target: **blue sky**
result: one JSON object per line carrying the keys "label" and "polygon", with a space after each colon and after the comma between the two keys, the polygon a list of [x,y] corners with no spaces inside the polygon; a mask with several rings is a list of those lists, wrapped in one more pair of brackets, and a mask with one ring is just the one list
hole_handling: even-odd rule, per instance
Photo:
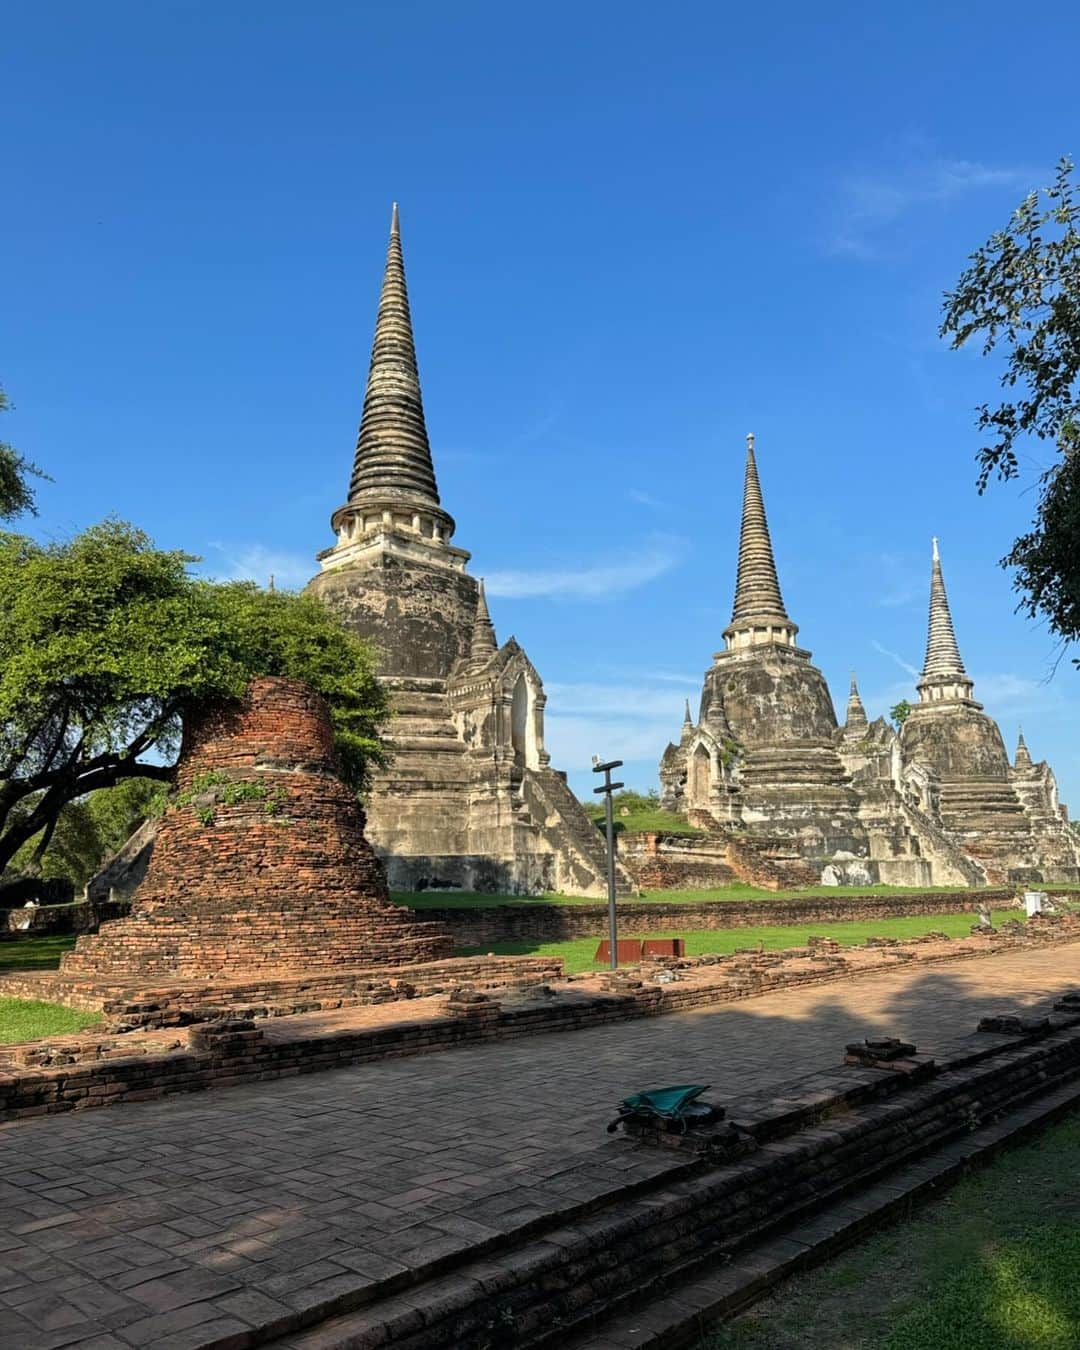
{"label": "blue sky", "polygon": [[41,492],[37,533],[60,538],[112,512],[204,557],[209,571],[303,584],[348,482],[392,199],[398,198],[429,426],[443,500],[488,587],[499,637],[518,636],[546,681],[553,760],[585,791],[591,753],[627,760],[626,781],[646,788],[730,616],[745,435],[754,430],[784,597],[841,708],[854,667],[872,717],[911,690],[923,653],[931,534],[939,534],[958,638],[977,690],[1013,745],[1018,723],[1080,811],[1080,678],[1043,630],[1015,614],[1009,576],[994,565],[1033,513],[1032,482],[1047,453],[1033,446],[1024,483],[975,494],[973,406],[996,395],[995,367],[974,354],[950,354],[936,336],[941,293],[1029,187],[1048,181],[1059,155],[1080,152],[1074,61],[1080,22],[1075,5],[1049,0],[1035,24],[1006,4],[805,5],[392,3],[52,2],[7,8],[1,54],[0,378],[16,405],[3,433],[55,477]]}

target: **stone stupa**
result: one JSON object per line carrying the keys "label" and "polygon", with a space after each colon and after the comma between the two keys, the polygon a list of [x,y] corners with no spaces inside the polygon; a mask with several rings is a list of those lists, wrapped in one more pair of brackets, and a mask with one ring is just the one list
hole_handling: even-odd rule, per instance
{"label": "stone stupa", "polygon": [[390,903],[384,868],[365,839],[363,809],[339,774],[329,710],[322,698],[298,680],[267,676],[251,682],[244,701],[187,718],[174,798],[160,824],[150,864],[128,917],[103,924],[98,934],[80,937],[74,951],[63,957],[60,978],[124,979],[128,977],[233,980],[270,972],[305,973],[345,967],[393,966],[439,960],[452,956],[452,937]]}

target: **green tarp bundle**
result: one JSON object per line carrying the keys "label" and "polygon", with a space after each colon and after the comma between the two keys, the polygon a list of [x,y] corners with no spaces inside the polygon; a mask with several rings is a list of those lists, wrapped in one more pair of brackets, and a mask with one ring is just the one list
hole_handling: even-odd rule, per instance
{"label": "green tarp bundle", "polygon": [[684,1129],[691,1116],[709,1114],[693,1104],[708,1089],[708,1085],[680,1085],[660,1089],[650,1090],[635,1094],[623,1100],[619,1108],[619,1116],[608,1128],[608,1132],[614,1132],[620,1122],[629,1118],[649,1119],[661,1122],[668,1126],[681,1124]]}

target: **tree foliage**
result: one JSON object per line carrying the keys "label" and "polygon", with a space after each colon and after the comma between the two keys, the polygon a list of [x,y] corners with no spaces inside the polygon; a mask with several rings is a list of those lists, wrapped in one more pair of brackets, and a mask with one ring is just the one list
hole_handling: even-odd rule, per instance
{"label": "tree foliage", "polygon": [[[78,888],[84,886],[99,869],[106,858],[117,852],[144,821],[159,814],[166,803],[167,785],[142,778],[131,778],[72,802],[62,808],[51,831],[47,829],[21,847],[12,858],[9,870],[20,875],[68,879]],[[30,797],[23,805],[23,810],[32,810],[36,800]]]}
{"label": "tree foliage", "polygon": [[981,339],[984,356],[1000,349],[1006,359],[1000,383],[1011,394],[994,408],[984,403],[978,411],[978,428],[990,438],[978,451],[980,493],[993,475],[1005,480],[1019,476],[1018,442],[1029,436],[1051,444],[1059,457],[1040,477],[1039,501],[1032,530],[1017,539],[1002,564],[1016,569],[1015,582],[1025,612],[1048,619],[1051,629],[1070,641],[1080,636],[1080,436],[1080,199],[1072,179],[1074,165],[1067,157],[1060,162],[1052,187],[1031,192],[1014,212],[1011,221],[972,256],[954,291],[946,294],[941,332],[957,349],[975,337]]}
{"label": "tree foliage", "polygon": [[[11,520],[23,513],[36,514],[34,494],[27,480],[31,475],[41,478],[47,477],[38,467],[28,461],[6,442],[0,441],[0,520]],[[0,387],[0,412],[9,411],[11,407],[4,390]]]}
{"label": "tree foliage", "polygon": [[889,714],[890,718],[899,731],[902,727],[912,710],[911,704],[905,698],[891,708]]}
{"label": "tree foliage", "polygon": [[379,731],[387,706],[366,644],[344,631],[324,605],[309,597],[263,591],[251,583],[213,583],[190,575],[191,554],[156,549],[144,533],[116,521],[103,523],[62,544],[41,544],[23,536],[0,532],[0,868],[8,865],[21,846],[45,832],[47,846],[66,805],[131,778],[170,781],[184,716],[217,701],[239,699],[255,675],[286,675],[305,680],[328,700],[345,778],[359,790],[371,763],[382,759]]}

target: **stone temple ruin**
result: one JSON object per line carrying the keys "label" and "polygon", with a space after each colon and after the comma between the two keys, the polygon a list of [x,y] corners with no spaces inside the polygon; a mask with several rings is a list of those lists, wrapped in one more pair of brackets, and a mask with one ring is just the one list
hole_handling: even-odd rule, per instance
{"label": "stone temple ruin", "polygon": [[452,957],[451,936],[390,903],[384,870],[364,836],[364,814],[353,792],[338,776],[329,711],[321,698],[299,681],[268,676],[252,682],[243,704],[218,707],[186,719],[175,800],[161,821],[146,877],[137,891],[130,916],[103,924],[97,934],[80,936],[75,950],[62,957],[60,982],[246,979],[267,971],[305,973],[351,966],[404,966]]}
{"label": "stone temple ruin", "polygon": [[456,524],[440,502],[424,414],[404,270],[398,213],[395,205],[363,410],[348,497],[330,518],[337,542],[318,556],[322,569],[308,587],[377,648],[381,677],[391,692],[394,718],[387,731],[393,764],[375,777],[368,810],[368,831],[396,890],[455,887],[516,893],[559,890],[599,895],[606,887],[602,839],[544,749],[544,690],[538,673],[514,637],[499,645],[480,581],[467,573],[468,553],[451,543]]}
{"label": "stone temple ruin", "polygon": [[751,436],[748,443],[734,607],[721,650],[705,675],[697,723],[687,710],[679,742],[665,749],[659,768],[662,804],[713,830],[747,840],[768,857],[809,860],[826,882],[932,885],[1080,879],[1080,850],[1047,763],[1034,764],[1022,739],[1011,765],[998,727],[976,700],[956,642],[935,539],[933,553],[927,651],[916,702],[898,733],[883,717],[869,724],[853,677],[844,727],[838,726],[829,690],[809,651],[796,644],[798,628],[786,611],[777,576]]}

